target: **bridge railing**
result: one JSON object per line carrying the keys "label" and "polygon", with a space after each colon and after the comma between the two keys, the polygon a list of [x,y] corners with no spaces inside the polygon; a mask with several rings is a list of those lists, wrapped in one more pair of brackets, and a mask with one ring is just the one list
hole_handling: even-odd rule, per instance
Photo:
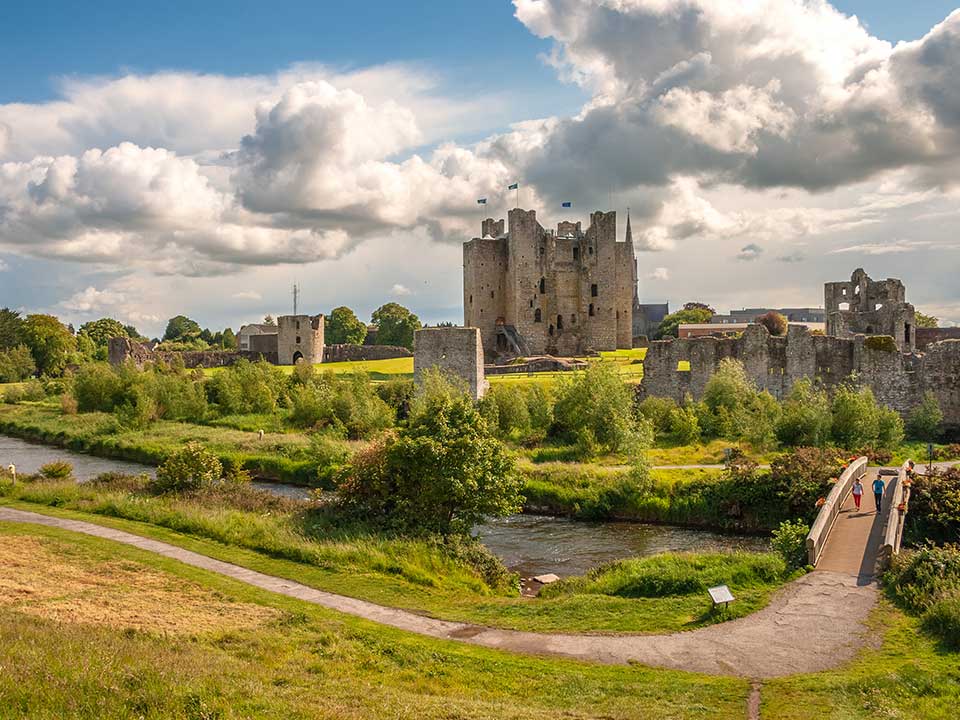
{"label": "bridge railing", "polygon": [[912,481],[908,482],[913,465],[911,461],[907,461],[900,468],[896,479],[887,491],[890,498],[890,502],[887,512],[883,541],[880,549],[879,560],[881,568],[887,568],[893,557],[899,553],[901,545],[903,532],[909,501]]}
{"label": "bridge railing", "polygon": [[855,480],[862,479],[866,472],[868,461],[867,457],[861,456],[849,464],[839,477],[836,483],[827,496],[823,505],[807,536],[806,545],[809,565],[816,566],[820,558],[828,538],[847,496],[851,491]]}

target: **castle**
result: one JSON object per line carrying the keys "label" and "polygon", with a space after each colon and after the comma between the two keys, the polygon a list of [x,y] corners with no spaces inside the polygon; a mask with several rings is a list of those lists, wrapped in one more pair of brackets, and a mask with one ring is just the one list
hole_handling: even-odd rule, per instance
{"label": "castle", "polygon": [[587,352],[633,347],[634,313],[637,302],[637,269],[628,215],[624,241],[618,240],[616,212],[592,212],[589,226],[584,233],[579,222],[559,222],[556,231],[544,229],[537,221],[535,212],[517,208],[508,212],[509,228],[505,228],[504,220],[484,219],[480,236],[463,244],[464,298],[464,326],[479,328],[484,352],[488,359],[506,355],[581,355]]}

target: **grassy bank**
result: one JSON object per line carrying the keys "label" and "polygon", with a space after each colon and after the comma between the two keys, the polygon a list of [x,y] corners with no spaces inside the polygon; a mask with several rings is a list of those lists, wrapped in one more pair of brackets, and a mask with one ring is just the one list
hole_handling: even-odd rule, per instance
{"label": "grassy bank", "polygon": [[[722,619],[709,613],[710,599],[693,584],[690,589],[637,600],[617,593],[575,592],[539,599],[521,598],[494,561],[468,545],[442,546],[430,541],[388,537],[338,523],[337,519],[304,503],[288,502],[282,507],[275,506],[276,499],[262,494],[270,506],[257,506],[252,489],[238,497],[223,493],[210,497],[151,497],[126,481],[111,488],[46,481],[5,486],[4,501],[26,509],[87,519],[159,539],[270,574],[292,578],[315,587],[396,607],[408,608],[440,618],[537,631],[660,632],[708,625]],[[761,607],[786,578],[769,576],[760,584],[745,581],[741,587],[732,571],[728,580],[749,599],[741,605],[745,613]],[[744,556],[742,563],[753,562],[753,556]]]}
{"label": "grassy bank", "polygon": [[[149,619],[136,628],[116,619],[122,612],[91,622],[77,622],[77,614],[58,616],[34,599],[0,606],[4,642],[0,643],[0,694],[4,717],[40,720],[71,718],[283,718],[460,718],[529,720],[561,714],[587,718],[718,718],[743,717],[748,686],[744,681],[629,666],[609,666],[507,654],[461,644],[418,637],[267,592],[151,554],[103,540],[45,528],[0,524],[0,538],[40,543],[54,555],[67,555],[71,566],[93,579],[83,599],[88,603],[105,602],[122,611],[114,591],[118,563],[130,576],[158,575],[169,593],[181,595],[175,611],[190,619],[202,594],[217,596],[222,606],[260,607],[259,621],[240,630],[219,625],[200,629],[189,624],[173,632],[150,629]],[[123,602],[135,602],[138,610],[150,609],[143,598],[125,594]],[[33,579],[34,590],[45,591],[43,576]]]}

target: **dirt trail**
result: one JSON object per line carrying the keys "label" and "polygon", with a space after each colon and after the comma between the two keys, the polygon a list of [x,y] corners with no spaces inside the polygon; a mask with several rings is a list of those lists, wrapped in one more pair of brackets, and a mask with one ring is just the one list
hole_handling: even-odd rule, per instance
{"label": "dirt trail", "polygon": [[349,597],[321,591],[287,579],[271,576],[218,560],[173,545],[96,524],[0,507],[0,521],[45,525],[116,541],[202,568],[254,586],[396,628],[428,636],[516,652],[563,657],[613,664],[636,662],[646,665],[720,675],[762,679],[822,670],[836,666],[852,658],[862,644],[866,630],[864,622],[877,597],[873,584],[859,584],[856,574],[822,571],[813,572],[782,588],[766,608],[747,617],[697,630],[667,635],[598,635],[542,634],[490,628],[476,625],[439,620]]}

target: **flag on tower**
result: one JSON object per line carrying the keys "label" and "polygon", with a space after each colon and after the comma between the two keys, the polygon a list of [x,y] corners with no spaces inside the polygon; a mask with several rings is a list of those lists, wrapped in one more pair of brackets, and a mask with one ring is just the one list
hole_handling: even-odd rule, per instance
{"label": "flag on tower", "polygon": [[519,186],[519,183],[514,183],[508,186],[508,190],[517,190]]}
{"label": "flag on tower", "polygon": [[561,204],[562,208],[571,208],[572,206],[572,202],[566,201],[568,202],[562,202]]}
{"label": "flag on tower", "polygon": [[478,205],[486,205],[487,203],[487,198],[481,198],[477,200]]}

